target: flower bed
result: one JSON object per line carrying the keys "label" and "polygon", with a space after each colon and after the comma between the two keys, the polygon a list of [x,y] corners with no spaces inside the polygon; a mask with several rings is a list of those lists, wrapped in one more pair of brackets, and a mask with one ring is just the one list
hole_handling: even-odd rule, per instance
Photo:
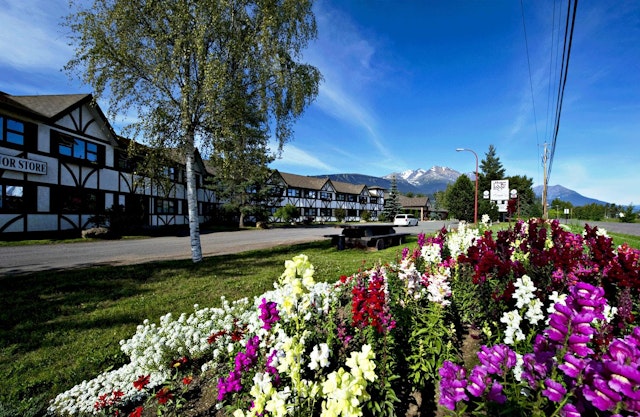
{"label": "flower bed", "polygon": [[[58,415],[92,414],[142,416],[151,411],[161,415],[181,415],[192,380],[211,381],[217,409],[229,416],[276,415],[356,416],[365,415],[404,415],[415,393],[422,394],[422,409],[458,415],[640,415],[640,328],[635,327],[640,283],[640,252],[625,246],[614,249],[606,233],[587,226],[583,235],[570,234],[557,223],[532,220],[497,233],[460,226],[458,231],[419,239],[417,247],[404,249],[398,262],[340,277],[335,283],[315,283],[313,264],[302,254],[285,263],[285,270],[272,290],[252,300],[222,301],[222,308],[195,308],[191,315],[163,316],[159,324],[144,322],[130,340],[120,342],[131,362],[119,369],[112,370],[55,397],[48,411]],[[477,328],[482,342],[474,361],[462,355],[465,329]]]}

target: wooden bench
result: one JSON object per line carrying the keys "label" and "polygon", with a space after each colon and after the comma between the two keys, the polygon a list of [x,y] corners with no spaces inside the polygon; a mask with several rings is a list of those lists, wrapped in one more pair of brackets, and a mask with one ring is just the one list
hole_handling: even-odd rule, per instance
{"label": "wooden bench", "polygon": [[332,245],[336,245],[339,251],[346,248],[370,248],[375,247],[378,251],[387,247],[399,245],[403,243],[405,237],[410,235],[410,233],[396,233],[392,224],[363,223],[359,224],[345,224],[339,226],[343,229],[341,234],[323,235],[331,240]]}

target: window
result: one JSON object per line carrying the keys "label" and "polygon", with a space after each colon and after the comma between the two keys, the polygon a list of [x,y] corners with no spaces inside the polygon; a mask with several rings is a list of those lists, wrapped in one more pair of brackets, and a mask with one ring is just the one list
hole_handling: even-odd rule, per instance
{"label": "window", "polygon": [[177,205],[175,200],[170,199],[166,199],[156,198],[155,201],[155,214],[177,214]]}
{"label": "window", "polygon": [[367,198],[362,196],[359,199],[359,203],[362,204],[367,204]]}
{"label": "window", "polygon": [[320,199],[324,200],[328,200],[328,201],[332,200],[332,193],[322,191],[321,193],[320,191]]}
{"label": "window", "polygon": [[330,208],[320,208],[320,216],[325,217],[331,217],[332,215],[332,209]]}
{"label": "window", "polygon": [[97,213],[99,205],[98,204],[98,195],[96,191],[73,188],[63,188],[59,194],[61,196],[60,205],[60,211],[64,213],[85,214],[93,214]]}
{"label": "window", "polygon": [[70,157],[81,160],[87,161],[93,163],[97,163],[98,161],[99,149],[102,147],[97,144],[80,139],[61,136],[58,145],[58,153],[61,155]]}
{"label": "window", "polygon": [[316,199],[316,191],[312,190],[307,190],[306,193],[305,197],[308,198],[312,199]]}
{"label": "window", "polygon": [[341,193],[338,193],[336,196],[336,200],[339,201],[346,201],[346,195]]}
{"label": "window", "polygon": [[287,190],[287,196],[290,197],[300,197],[300,190],[295,188],[290,188],[288,189]]}
{"label": "window", "polygon": [[24,190],[23,186],[3,184],[0,184],[0,212],[18,212],[23,210],[24,206]]}
{"label": "window", "polygon": [[0,141],[16,145],[24,145],[25,141],[25,126],[23,122],[0,116]]}
{"label": "window", "polygon": [[345,197],[347,197],[347,201],[350,202],[355,202],[356,200],[356,195],[350,194],[349,194]]}
{"label": "window", "polygon": [[377,204],[378,202],[378,198],[376,197],[370,197],[369,201],[370,201],[371,204]]}

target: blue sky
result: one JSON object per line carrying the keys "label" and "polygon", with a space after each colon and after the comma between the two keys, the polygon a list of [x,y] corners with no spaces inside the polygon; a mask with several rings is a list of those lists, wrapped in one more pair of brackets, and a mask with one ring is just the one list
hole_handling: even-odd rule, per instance
{"label": "blue sky", "polygon": [[[556,24],[554,33],[552,0],[523,0],[529,55],[526,48],[521,2],[517,0],[316,0],[314,7],[318,24],[318,38],[310,44],[303,58],[319,68],[323,75],[319,96],[294,126],[294,136],[273,168],[302,175],[356,173],[379,176],[411,169],[446,166],[465,173],[475,170],[475,157],[469,152],[454,152],[459,147],[473,149],[481,161],[492,143],[508,175],[527,175],[538,185],[543,181],[542,155],[544,142],[550,142],[560,66],[555,57],[558,36],[563,36],[567,3],[556,4]],[[623,205],[640,202],[640,1],[623,0],[614,2],[579,2],[561,118],[549,184],[560,184],[586,196]],[[13,95],[91,93],[91,88],[69,78],[60,70],[73,54],[59,24],[68,10],[67,0],[0,0],[0,90]]]}

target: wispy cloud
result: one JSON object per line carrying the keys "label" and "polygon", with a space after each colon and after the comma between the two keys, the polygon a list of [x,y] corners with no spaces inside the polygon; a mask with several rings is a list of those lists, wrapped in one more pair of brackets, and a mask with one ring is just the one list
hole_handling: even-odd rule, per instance
{"label": "wispy cloud", "polygon": [[305,58],[321,70],[324,79],[320,87],[319,94],[315,104],[324,112],[332,117],[362,129],[366,133],[366,137],[379,153],[389,152],[379,134],[375,112],[371,110],[367,98],[372,84],[379,76],[373,61],[376,50],[375,44],[360,33],[358,29],[347,16],[334,9],[330,9],[326,3],[320,2],[316,4],[315,11],[319,29],[320,37],[305,53]]}
{"label": "wispy cloud", "polygon": [[65,1],[40,2],[34,7],[33,2],[16,1],[0,2],[0,47],[0,65],[6,65],[23,70],[44,70],[59,71],[65,64],[70,55],[71,51],[62,29],[58,25],[61,21],[62,14],[61,10],[69,10]]}
{"label": "wispy cloud", "polygon": [[272,163],[272,167],[280,169],[281,167],[288,170],[288,167],[293,167],[298,169],[303,166],[307,170],[314,170],[323,171],[324,173],[331,172],[336,172],[340,170],[326,163],[314,156],[297,147],[287,143],[281,156],[281,157]]}

